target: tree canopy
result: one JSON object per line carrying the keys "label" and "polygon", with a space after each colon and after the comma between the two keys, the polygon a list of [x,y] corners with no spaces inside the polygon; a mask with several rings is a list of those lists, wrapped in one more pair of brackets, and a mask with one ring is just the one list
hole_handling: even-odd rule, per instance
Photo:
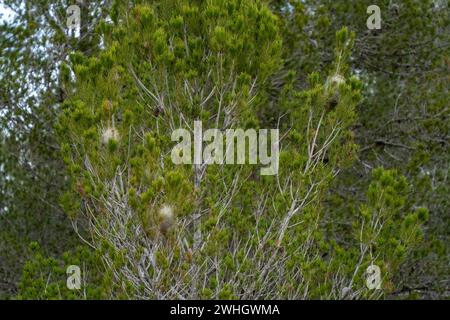
{"label": "tree canopy", "polygon": [[[448,227],[449,118],[448,100],[449,50],[447,1],[380,1],[381,29],[367,29],[369,1],[243,0],[75,1],[81,12],[78,36],[71,33],[66,24],[71,1],[4,1],[2,5],[13,12],[13,18],[1,20],[0,47],[0,136],[0,298],[41,299],[363,299],[448,297]],[[206,129],[278,130],[280,140],[267,142],[280,148],[276,175],[263,175],[261,164],[178,164],[173,161],[174,131],[181,128],[193,132],[197,121]],[[84,290],[72,290],[66,286],[68,265],[81,266]],[[216,134],[202,144],[229,153]],[[369,282],[368,270],[378,270],[381,281],[376,290]]]}

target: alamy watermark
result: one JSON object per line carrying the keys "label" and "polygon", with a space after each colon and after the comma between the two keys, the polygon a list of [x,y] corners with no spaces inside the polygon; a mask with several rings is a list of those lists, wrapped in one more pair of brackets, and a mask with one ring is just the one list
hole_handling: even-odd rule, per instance
{"label": "alamy watermark", "polygon": [[[179,143],[172,150],[171,157],[174,164],[193,164],[197,165],[206,164],[259,164],[267,167],[262,167],[260,171],[261,175],[275,175],[278,173],[279,159],[279,129],[261,129],[257,131],[254,129],[227,129],[223,132],[218,129],[208,129],[203,132],[201,121],[194,121],[193,143],[194,147],[192,156],[192,141],[191,132],[186,129],[177,129],[172,132],[171,140]],[[270,154],[268,151],[269,141],[268,137],[270,131]],[[210,143],[203,148],[203,142]]]}
{"label": "alamy watermark", "polygon": [[66,283],[68,289],[71,290],[79,290],[81,287],[81,271],[79,266],[75,265],[69,265],[66,270],[66,274],[68,275]]}
{"label": "alamy watermark", "polygon": [[77,5],[72,5],[67,8],[66,12],[67,14],[67,18],[66,25],[69,31],[69,34],[73,35],[77,37],[80,35],[81,19],[81,11],[79,6]]}
{"label": "alamy watermark", "polygon": [[381,281],[382,283],[381,276],[381,270],[379,266],[375,265],[369,265],[366,270],[366,284],[367,288],[371,290],[376,289],[381,289]]}
{"label": "alamy watermark", "polygon": [[366,23],[369,30],[372,30],[377,29],[377,30],[381,29],[381,11],[379,6],[375,5],[370,5],[367,9],[367,14],[371,14],[368,18]]}

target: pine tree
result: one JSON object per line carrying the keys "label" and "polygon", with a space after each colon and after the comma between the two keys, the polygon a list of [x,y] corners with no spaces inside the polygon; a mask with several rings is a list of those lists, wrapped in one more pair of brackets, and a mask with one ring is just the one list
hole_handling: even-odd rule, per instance
{"label": "pine tree", "polygon": [[[334,57],[325,76],[312,72],[306,88],[298,89],[295,72],[288,72],[281,84],[276,80],[284,66],[279,19],[260,1],[226,1],[192,2],[167,0],[120,7],[113,23],[103,23],[101,27],[107,48],[100,55],[86,59],[77,53],[71,56],[71,67],[76,76],[76,82],[68,85],[72,93],[66,102],[58,127],[63,152],[72,180],[73,189],[64,196],[66,211],[78,220],[80,212],[76,203],[83,202],[82,217],[88,220],[92,246],[100,250],[104,263],[113,271],[112,288],[132,298],[236,298],[245,299],[268,298],[340,298],[345,287],[352,289],[351,297],[378,297],[381,293],[370,292],[365,285],[364,267],[376,262],[383,268],[384,279],[390,279],[403,255],[393,253],[399,246],[408,247],[419,235],[420,220],[396,214],[401,202],[391,200],[406,189],[404,179],[379,169],[381,182],[372,188],[388,188],[386,198],[371,199],[370,207],[362,207],[360,216],[351,218],[357,236],[348,248],[328,239],[323,224],[325,198],[335,176],[353,160],[357,149],[350,129],[356,119],[355,107],[361,100],[362,83],[347,68],[355,36],[345,28],[337,32]],[[205,128],[277,128],[281,130],[279,171],[277,176],[260,176],[258,165],[175,165],[170,158],[173,142],[169,139],[174,128],[192,128],[194,120],[201,120]],[[381,259],[373,244],[379,240],[386,259]],[[397,241],[398,246],[384,245],[385,240]],[[361,219],[367,219],[369,227],[359,225]],[[396,223],[412,219],[407,225]],[[361,252],[361,241],[367,243]]]}
{"label": "pine tree", "polygon": [[[74,1],[3,1],[15,11],[15,19],[0,25],[0,138],[0,295],[22,299],[304,299],[366,299],[445,296],[448,259],[448,183],[448,84],[448,5],[442,1],[380,1],[382,30],[368,30],[366,24],[369,1],[251,0],[184,0],[76,1],[81,13],[80,37],[72,37],[65,28],[66,10]],[[263,175],[264,164],[191,164],[177,164],[171,156],[194,157],[196,147],[179,152],[171,136],[177,128],[192,132],[198,122],[206,129],[279,130],[277,175]],[[71,290],[66,286],[68,265],[80,266],[83,276],[83,290]],[[209,140],[223,147],[217,134]]]}

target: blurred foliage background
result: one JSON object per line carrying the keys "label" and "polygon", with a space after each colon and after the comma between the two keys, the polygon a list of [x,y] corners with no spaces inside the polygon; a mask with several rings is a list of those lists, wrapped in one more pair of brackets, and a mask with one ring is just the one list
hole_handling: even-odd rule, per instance
{"label": "blurred foliage background", "polygon": [[[259,103],[268,107],[258,114],[261,124],[273,124],[281,110],[289,110],[291,101],[304,101],[294,92],[310,92],[312,73],[325,80],[334,70],[336,32],[345,26],[353,36],[353,48],[348,57],[348,74],[354,75],[361,84],[361,99],[355,109],[355,120],[348,129],[359,149],[350,165],[343,166],[328,187],[321,203],[323,236],[343,249],[352,241],[352,224],[356,215],[378,205],[371,202],[371,194],[387,187],[382,180],[395,187],[402,202],[398,215],[419,210],[423,214],[423,240],[409,250],[392,276],[391,285],[384,298],[448,298],[450,285],[449,254],[449,107],[449,16],[448,0],[383,0],[376,3],[381,9],[382,30],[368,30],[366,9],[373,1],[300,0],[260,1],[278,17],[274,24],[282,41],[279,64],[263,88],[266,94]],[[79,199],[67,199],[67,194],[75,195],[73,173],[67,172],[55,126],[61,115],[63,103],[77,90],[81,92],[87,89],[71,85],[66,67],[89,62],[111,48],[106,26],[112,25],[120,33],[121,22],[136,5],[145,2],[155,6],[155,1],[53,1],[49,0],[29,1],[1,0],[0,5],[13,14],[1,20],[0,39],[0,298],[79,298],[129,298],[128,290],[113,286],[113,275],[103,263],[104,250],[94,250],[82,240],[91,236],[87,220],[74,218],[70,211],[83,211],[84,202]],[[65,288],[65,267],[69,264],[83,265],[86,271],[85,290],[76,293]],[[74,3],[81,7],[81,22],[80,37],[71,37],[66,29],[67,8]],[[157,9],[170,15],[171,5],[182,3],[187,6],[201,5],[199,1],[162,1]],[[409,187],[401,186],[399,176],[405,176]],[[382,172],[372,171],[379,167],[396,170]],[[78,59],[75,63],[68,58],[76,51]],[[124,56],[113,63],[120,65]],[[423,213],[421,207],[425,207],[429,213]]]}

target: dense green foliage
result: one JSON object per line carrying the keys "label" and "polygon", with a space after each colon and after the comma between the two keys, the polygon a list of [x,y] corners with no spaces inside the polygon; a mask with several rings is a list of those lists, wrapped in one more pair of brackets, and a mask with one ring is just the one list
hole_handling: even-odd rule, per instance
{"label": "dense green foliage", "polygon": [[[70,38],[62,28],[67,5],[43,1],[21,6],[22,1],[4,1],[18,12],[16,22],[1,25],[1,80],[0,213],[0,294],[21,299],[143,299],[186,298],[221,299],[318,298],[343,299],[405,297],[440,297],[448,295],[448,66],[448,5],[442,1],[381,1],[383,30],[366,30],[368,1],[165,0],[161,1],[106,1],[82,6],[81,38]],[[261,176],[259,165],[175,165],[171,159],[171,131],[182,127],[192,130],[195,120],[201,120],[204,128],[280,129],[280,162],[277,176]],[[82,290],[67,290],[65,267],[79,264],[83,273]],[[370,290],[366,285],[366,268],[373,263],[381,268],[382,290]]]}
{"label": "dense green foliage", "polygon": [[[363,100],[358,109],[358,118],[353,127],[357,143],[360,147],[357,160],[351,167],[340,175],[330,194],[330,227],[335,230],[334,237],[347,234],[335,229],[336,225],[345,225],[349,214],[357,209],[370,181],[370,169],[380,166],[397,169],[408,178],[412,187],[407,199],[407,207],[425,206],[430,210],[431,218],[425,227],[426,238],[397,275],[398,288],[395,293],[403,296],[412,293],[430,298],[448,294],[449,280],[447,276],[449,272],[448,204],[449,136],[448,80],[449,68],[449,13],[447,1],[385,1],[375,3],[381,8],[382,30],[368,31],[365,25],[367,17],[366,10],[372,1],[306,1],[298,2],[292,1],[293,11],[286,14],[280,10],[285,22],[285,37],[287,64],[302,76],[314,70],[317,65],[324,66],[324,61],[330,61],[335,30],[345,25],[356,34],[355,46],[350,65],[364,83]],[[304,15],[313,8],[319,15]],[[286,1],[279,1],[278,9],[285,5]]]}

